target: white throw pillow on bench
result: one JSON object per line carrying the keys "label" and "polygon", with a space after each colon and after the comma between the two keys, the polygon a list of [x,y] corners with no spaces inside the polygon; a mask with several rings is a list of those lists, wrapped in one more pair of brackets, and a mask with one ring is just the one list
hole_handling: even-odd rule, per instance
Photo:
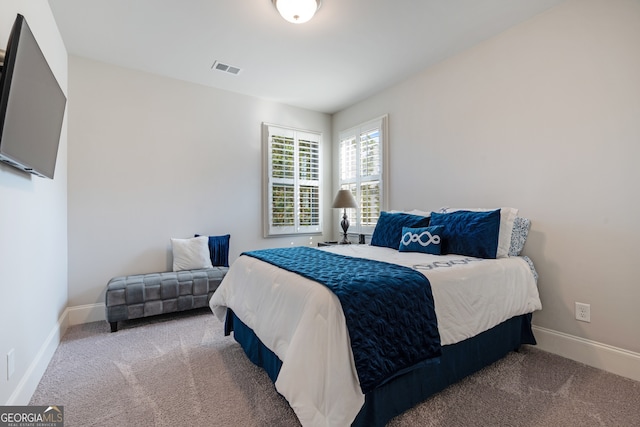
{"label": "white throw pillow on bench", "polygon": [[200,236],[198,237],[183,239],[171,238],[173,257],[173,272],[178,271],[209,268],[212,268],[208,244],[208,236]]}

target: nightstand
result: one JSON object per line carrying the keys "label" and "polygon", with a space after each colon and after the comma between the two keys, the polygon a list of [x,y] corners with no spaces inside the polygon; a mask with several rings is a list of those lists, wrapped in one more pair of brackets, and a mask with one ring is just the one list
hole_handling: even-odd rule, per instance
{"label": "nightstand", "polygon": [[324,247],[329,246],[338,245],[338,242],[336,241],[329,241],[327,242],[319,242],[317,243],[317,247]]}

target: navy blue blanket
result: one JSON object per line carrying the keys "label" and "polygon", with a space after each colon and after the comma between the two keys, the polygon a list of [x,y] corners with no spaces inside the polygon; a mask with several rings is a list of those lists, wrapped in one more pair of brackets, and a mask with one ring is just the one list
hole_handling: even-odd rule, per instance
{"label": "navy blue blanket", "polygon": [[418,363],[428,360],[435,361],[441,354],[440,340],[430,283],[424,275],[408,267],[365,259],[349,257],[306,247],[294,247],[253,251],[242,254],[253,257],[323,284],[335,293],[341,303],[345,317],[360,385],[363,393],[367,393],[400,373],[410,369]]}

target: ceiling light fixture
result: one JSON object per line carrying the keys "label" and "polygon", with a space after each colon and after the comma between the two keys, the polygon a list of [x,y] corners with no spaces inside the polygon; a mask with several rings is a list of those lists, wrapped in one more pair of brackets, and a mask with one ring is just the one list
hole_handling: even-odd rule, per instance
{"label": "ceiling light fixture", "polygon": [[272,2],[282,17],[289,22],[296,24],[300,24],[309,21],[320,7],[322,2],[321,0],[272,0]]}

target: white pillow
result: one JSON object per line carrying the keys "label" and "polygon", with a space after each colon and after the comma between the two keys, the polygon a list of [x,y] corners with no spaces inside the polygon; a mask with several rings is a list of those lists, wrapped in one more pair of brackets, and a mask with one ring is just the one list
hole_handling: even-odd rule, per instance
{"label": "white pillow", "polygon": [[403,213],[415,215],[419,216],[430,217],[431,213],[431,211],[426,211],[415,209],[409,211],[391,210],[387,212],[392,213]]}
{"label": "white pillow", "polygon": [[173,272],[177,271],[197,269],[212,268],[208,244],[208,236],[200,236],[195,238],[181,239],[171,238],[173,257]]}
{"label": "white pillow", "polygon": [[431,213],[431,211],[424,211],[416,209],[415,209],[408,212],[409,214],[427,217],[430,217]]}
{"label": "white pillow", "polygon": [[[518,208],[501,207],[500,210],[500,222],[498,244],[496,258],[504,258],[509,256],[509,252],[511,245],[511,238],[515,219],[518,213]],[[442,213],[449,213],[461,210],[480,212],[496,210],[497,208],[490,209],[482,208],[455,208],[443,207],[441,210]]]}

